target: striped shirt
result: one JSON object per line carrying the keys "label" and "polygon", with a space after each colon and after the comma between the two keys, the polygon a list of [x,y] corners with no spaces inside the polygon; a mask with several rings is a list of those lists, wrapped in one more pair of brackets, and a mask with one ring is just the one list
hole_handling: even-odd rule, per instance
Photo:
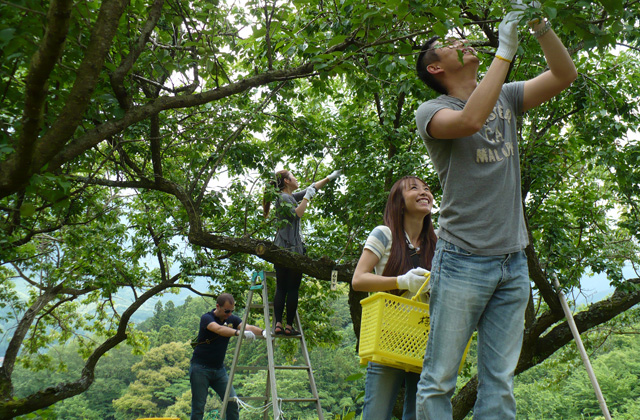
{"label": "striped shirt", "polygon": [[[390,228],[385,225],[381,225],[374,228],[369,235],[365,243],[364,248],[370,250],[380,259],[374,268],[374,273],[377,275],[382,275],[390,255],[392,243],[392,238]],[[411,298],[416,295],[405,289],[401,296],[407,298]],[[417,300],[424,303],[428,303],[428,297],[424,294]]]}

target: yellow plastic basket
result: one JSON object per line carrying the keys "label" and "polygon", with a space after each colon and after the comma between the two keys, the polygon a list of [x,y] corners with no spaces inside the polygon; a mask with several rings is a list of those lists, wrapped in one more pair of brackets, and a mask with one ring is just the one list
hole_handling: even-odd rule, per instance
{"label": "yellow plastic basket", "polygon": [[[424,287],[428,284],[430,273],[428,273],[424,284],[415,296],[409,299],[383,292],[379,292],[360,301],[362,309],[359,352],[360,362],[363,366],[369,361],[410,372],[421,373],[430,326],[429,319],[429,305],[416,300]],[[460,367],[463,366],[471,340],[470,340],[464,353]]]}
{"label": "yellow plastic basket", "polygon": [[[380,292],[361,300],[362,312],[359,353],[361,364],[365,364],[369,361],[412,372],[421,373],[429,330],[429,305],[415,300],[420,293],[419,291],[415,298],[409,299],[383,292]],[[428,283],[428,276],[424,286]]]}

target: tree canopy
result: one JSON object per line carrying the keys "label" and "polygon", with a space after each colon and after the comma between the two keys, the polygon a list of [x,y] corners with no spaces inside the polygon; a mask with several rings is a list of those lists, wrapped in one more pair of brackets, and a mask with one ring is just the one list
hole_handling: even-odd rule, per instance
{"label": "tree canopy", "polygon": [[[395,178],[414,173],[429,180],[438,202],[438,179],[415,130],[414,113],[420,103],[434,96],[417,79],[413,69],[420,46],[429,36],[455,34],[471,39],[481,55],[481,74],[498,46],[497,27],[509,5],[508,1],[252,1],[112,0],[77,2],[66,0],[9,0],[0,2],[0,253],[0,292],[8,344],[0,375],[0,419],[28,413],[81,393],[92,384],[97,360],[120,342],[143,345],[146,337],[129,326],[131,315],[152,296],[184,287],[201,294],[234,293],[240,304],[247,285],[247,272],[274,263],[300,268],[310,278],[307,322],[322,326],[321,303],[327,298],[332,269],[348,284],[367,232],[380,221],[388,189]],[[581,331],[601,325],[640,302],[639,280],[622,277],[622,266],[638,264],[640,184],[637,99],[640,82],[638,31],[639,2],[618,0],[584,1],[547,0],[541,7],[576,62],[580,77],[568,91],[524,116],[520,122],[522,187],[531,244],[527,249],[533,287],[519,372],[538,364],[572,339],[549,278],[555,271],[566,288],[580,288],[580,278],[589,273],[605,273],[616,294],[575,314]],[[261,213],[265,181],[278,166],[292,169],[304,186],[338,168],[346,174],[315,197],[304,231],[310,253],[305,256],[291,254],[271,244],[275,225]],[[55,343],[77,340],[86,364],[80,375],[14,400],[15,363],[39,370],[51,361],[45,350]],[[546,70],[539,46],[522,24],[518,51],[508,78],[524,81]],[[472,377],[454,398],[456,418],[463,418],[474,404],[476,379]],[[363,295],[352,292],[349,301],[355,332],[359,331],[359,300]],[[191,285],[197,275],[211,278],[210,290],[195,290]],[[326,329],[313,343],[333,339]],[[132,299],[119,299],[125,291]]]}

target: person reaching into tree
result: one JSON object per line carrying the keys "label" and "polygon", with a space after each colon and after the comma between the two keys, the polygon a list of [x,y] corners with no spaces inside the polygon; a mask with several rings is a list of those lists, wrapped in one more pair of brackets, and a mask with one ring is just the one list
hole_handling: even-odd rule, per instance
{"label": "person reaching into tree", "polygon": [[[369,235],[353,275],[352,286],[354,290],[374,292],[400,290],[405,297],[413,297],[426,280],[425,275],[431,268],[431,264],[437,240],[431,219],[433,196],[427,184],[416,176],[406,176],[395,182],[390,191],[384,214],[384,225],[377,226]],[[416,420],[416,393],[419,374],[370,362],[367,367],[364,404],[362,418],[369,420],[390,420],[393,408],[401,386],[405,385],[405,394],[402,420]]]}
{"label": "person reaching into tree", "polygon": [[[300,222],[308,207],[311,200],[318,190],[325,186],[328,182],[337,179],[341,174],[340,170],[335,171],[325,178],[300,191],[296,191],[299,187],[297,179],[287,170],[279,170],[268,184],[279,192],[275,202],[276,218],[278,229],[274,240],[274,244],[288,251],[300,254],[306,253],[300,230]],[[293,324],[297,310],[299,293],[302,277],[301,271],[278,264],[274,264],[276,275],[276,290],[274,300],[275,334],[293,336],[299,335],[298,331],[294,329]],[[264,204],[264,218],[268,217],[271,203],[265,194]],[[282,325],[285,303],[287,311],[286,326]]]}
{"label": "person reaching into tree", "polygon": [[514,11],[507,14],[499,27],[499,47],[482,81],[477,82],[479,59],[465,39],[443,40],[433,37],[425,43],[417,59],[416,67],[419,79],[442,95],[419,106],[416,115],[417,127],[438,174],[443,190],[439,216],[438,240],[431,273],[430,332],[417,397],[417,411],[419,420],[452,420],[451,398],[456,386],[457,372],[466,345],[474,330],[478,329],[478,393],[473,413],[475,419],[515,419],[516,410],[513,389],[513,377],[522,344],[525,309],[530,297],[530,282],[524,249],[529,242],[524,218],[516,124],[516,117],[557,95],[576,79],[577,71],[566,49],[544,18],[530,21],[531,28],[541,47],[549,70],[525,82],[504,83],[518,47],[517,26],[524,12],[522,3],[513,2]]}

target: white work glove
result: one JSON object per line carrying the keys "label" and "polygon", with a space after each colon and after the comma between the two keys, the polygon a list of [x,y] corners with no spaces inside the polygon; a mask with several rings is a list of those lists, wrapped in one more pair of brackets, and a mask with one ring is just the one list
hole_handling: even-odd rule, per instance
{"label": "white work glove", "polygon": [[525,5],[523,1],[523,0],[512,0],[511,2],[511,6],[513,10],[519,11],[523,11],[530,7],[536,9],[540,10],[541,6],[539,2],[535,0],[531,1],[529,6]]}
{"label": "white work glove", "polygon": [[317,191],[315,187],[312,185],[306,189],[306,192],[304,198],[308,200],[309,201],[311,201],[312,197],[316,194]]}
{"label": "white work glove", "polygon": [[511,8],[516,11],[522,11],[526,10],[527,6],[524,4],[522,0],[513,0],[509,3],[511,3]]}
{"label": "white work glove", "polygon": [[510,62],[513,60],[518,47],[518,35],[517,28],[520,18],[525,12],[521,10],[509,12],[499,26],[499,45],[495,56]]}
{"label": "white work glove", "polygon": [[[534,0],[530,2],[529,6],[523,3],[523,0],[512,0],[511,3],[512,9],[515,11],[522,11],[523,13],[528,9],[536,9],[536,14],[541,14],[541,5],[538,1]],[[535,18],[527,23],[531,26],[541,21],[539,18]]]}
{"label": "white work glove", "polygon": [[[398,289],[408,290],[413,293],[417,293],[422,286],[426,280],[425,274],[429,273],[429,271],[423,268],[419,267],[410,270],[403,275],[397,277],[397,281]],[[423,292],[427,291],[423,289]]]}
{"label": "white work glove", "polygon": [[262,337],[266,339],[267,338],[267,334],[266,330],[263,330],[262,333]]}
{"label": "white work glove", "polygon": [[340,176],[341,176],[342,172],[340,169],[334,171],[326,177],[330,180],[334,180]]}
{"label": "white work glove", "polygon": [[248,330],[245,330],[244,333],[244,338],[250,341],[255,339],[256,337],[254,333]]}

